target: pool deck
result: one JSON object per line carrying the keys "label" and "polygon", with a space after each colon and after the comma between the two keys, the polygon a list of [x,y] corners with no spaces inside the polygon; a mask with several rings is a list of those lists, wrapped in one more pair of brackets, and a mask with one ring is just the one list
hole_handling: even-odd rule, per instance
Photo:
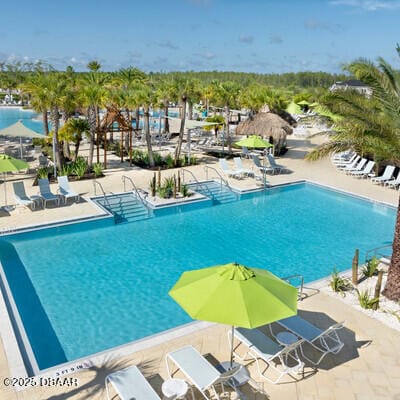
{"label": "pool deck", "polygon": [[[345,328],[338,333],[346,345],[337,356],[328,355],[315,372],[306,364],[306,377],[296,382],[290,379],[284,379],[285,384],[273,385],[259,378],[254,363],[248,366],[255,383],[244,385],[241,389],[248,400],[275,399],[300,399],[309,400],[348,399],[361,400],[400,399],[400,332],[392,329],[324,293],[309,290],[310,296],[298,304],[305,317],[320,327],[327,327],[333,323],[345,320]],[[79,379],[79,386],[44,386],[18,391],[4,385],[4,378],[10,377],[9,367],[2,342],[0,342],[0,399],[5,400],[22,399],[26,400],[97,399],[105,399],[104,379],[107,374],[132,364],[138,364],[162,398],[160,388],[167,375],[164,359],[167,352],[188,344],[195,346],[202,354],[208,354],[211,361],[217,362],[229,359],[229,348],[227,338],[228,327],[220,325],[209,325],[190,334],[161,341],[153,346],[115,358],[107,353],[95,359],[93,367],[82,372],[65,376]],[[336,171],[327,159],[312,163],[304,161],[303,156],[319,139],[308,140],[289,138],[289,152],[277,161],[290,169],[292,173],[268,176],[269,183],[273,185],[306,179],[397,206],[399,192],[372,184],[368,181],[352,178]],[[73,218],[100,215],[101,211],[84,200],[80,203],[31,212],[25,209],[13,211],[8,215],[0,218],[0,231],[4,230]],[[116,168],[108,173],[100,181],[107,192],[123,192],[121,176],[126,175],[132,177],[136,185],[147,190],[152,172],[133,169]],[[85,196],[95,195],[91,181],[72,182],[72,188]],[[253,178],[240,180],[230,179],[231,184],[242,189],[255,187],[257,183]],[[189,167],[199,180],[206,178],[203,165]],[[27,194],[37,194],[36,189],[26,183]],[[230,393],[224,398],[234,398],[234,393]],[[168,176],[173,172],[165,171],[162,176]],[[196,391],[196,399],[203,398]],[[246,160],[245,165],[251,166],[251,162]],[[218,164],[214,161],[214,167],[218,169]]]}

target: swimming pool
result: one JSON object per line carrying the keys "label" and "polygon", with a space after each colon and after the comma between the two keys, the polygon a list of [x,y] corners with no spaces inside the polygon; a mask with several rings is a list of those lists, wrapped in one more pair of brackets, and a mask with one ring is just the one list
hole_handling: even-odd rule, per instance
{"label": "swimming pool", "polygon": [[250,266],[268,269],[279,276],[301,273],[309,282],[330,274],[334,267],[343,270],[350,267],[355,248],[359,248],[362,257],[368,249],[390,243],[392,239],[396,212],[394,208],[349,196],[311,184],[303,183],[245,195],[239,201],[216,206],[194,207],[173,207],[152,219],[117,225],[105,222],[76,224],[5,237],[0,242],[0,259],[40,369],[44,369],[138,339],[192,321],[167,293],[183,271],[234,261]]}
{"label": "swimming pool", "polygon": [[25,110],[20,107],[0,107],[0,129],[5,128],[21,120],[25,126],[39,133],[43,133],[43,125],[42,121],[37,119],[38,115],[31,110]]}

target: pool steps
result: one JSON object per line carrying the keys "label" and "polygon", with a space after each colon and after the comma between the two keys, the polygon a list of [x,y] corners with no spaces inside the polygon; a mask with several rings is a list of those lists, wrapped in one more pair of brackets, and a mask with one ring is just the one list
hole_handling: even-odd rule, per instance
{"label": "pool steps", "polygon": [[211,198],[214,204],[221,204],[230,203],[238,200],[238,194],[234,192],[230,189],[226,187],[226,186],[214,181],[209,181],[205,183],[193,183],[189,184],[190,188],[195,191],[207,197]]}
{"label": "pool steps", "polygon": [[111,195],[107,195],[107,202],[102,198],[97,199],[98,203],[114,215],[114,219],[116,224],[127,222],[137,221],[150,218],[151,216],[148,209],[143,205],[141,201],[136,198],[132,193],[123,193],[125,194]]}

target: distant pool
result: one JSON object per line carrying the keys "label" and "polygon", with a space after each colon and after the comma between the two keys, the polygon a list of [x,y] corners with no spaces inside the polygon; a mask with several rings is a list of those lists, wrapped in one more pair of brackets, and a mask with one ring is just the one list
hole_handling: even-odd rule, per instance
{"label": "distant pool", "polygon": [[335,266],[341,270],[350,268],[355,248],[360,249],[361,259],[368,249],[391,243],[393,235],[396,212],[394,208],[349,196],[311,184],[299,184],[241,196],[241,201],[197,209],[174,207],[165,215],[147,220],[118,225],[106,224],[102,222],[77,224],[5,237],[0,240],[0,259],[40,369],[46,368],[136,340],[191,321],[187,314],[167,295],[168,291],[183,271],[236,261],[249,266],[268,269],[281,277],[299,273],[309,282],[329,275]]}
{"label": "distant pool", "polygon": [[0,107],[0,129],[5,128],[21,120],[25,126],[39,133],[43,133],[43,124],[41,120],[35,120],[38,118],[38,114],[37,114],[31,110],[25,110],[19,107]]}

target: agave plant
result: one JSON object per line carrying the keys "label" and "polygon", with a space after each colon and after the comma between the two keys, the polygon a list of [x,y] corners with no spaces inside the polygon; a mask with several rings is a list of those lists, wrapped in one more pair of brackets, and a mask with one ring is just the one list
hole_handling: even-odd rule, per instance
{"label": "agave plant", "polygon": [[373,257],[367,261],[362,271],[363,275],[368,278],[372,277],[373,276],[377,273],[379,264],[379,260],[375,256]]}
{"label": "agave plant", "polygon": [[331,280],[329,284],[333,291],[339,293],[344,296],[344,292],[352,287],[350,281],[345,278],[341,277],[339,273],[335,267],[331,275]]}
{"label": "agave plant", "polygon": [[368,290],[367,290],[360,292],[357,288],[356,290],[357,294],[359,303],[362,308],[367,309],[373,309],[375,305],[375,304],[379,302],[379,298],[377,297],[372,297],[369,292]]}

